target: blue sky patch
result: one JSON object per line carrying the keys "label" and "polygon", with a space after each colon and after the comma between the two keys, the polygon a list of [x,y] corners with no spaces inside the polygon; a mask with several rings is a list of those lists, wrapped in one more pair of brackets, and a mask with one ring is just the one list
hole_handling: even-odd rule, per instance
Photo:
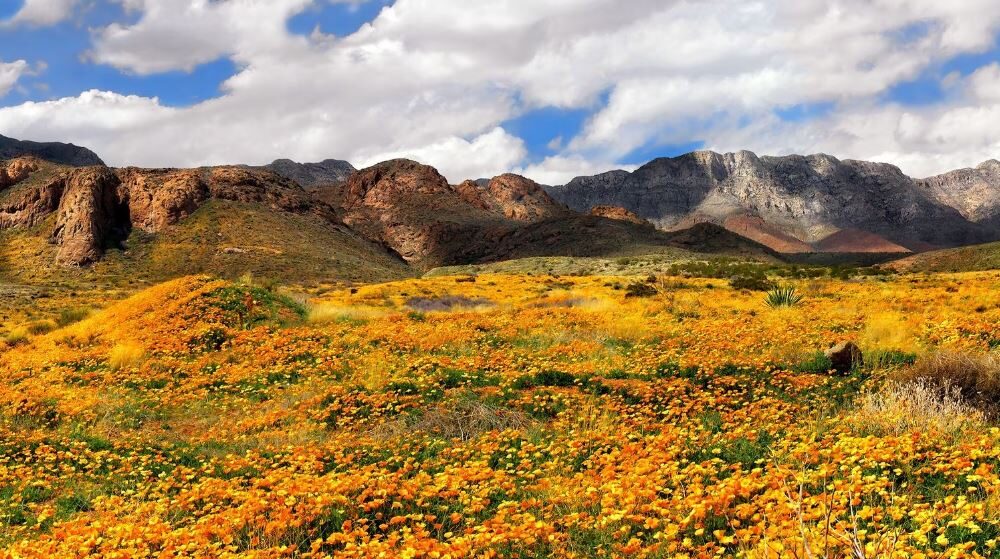
{"label": "blue sky patch", "polygon": [[822,117],[830,113],[836,105],[831,102],[825,102],[823,103],[800,104],[788,107],[779,108],[774,111],[782,120],[792,122],[797,122],[809,120]]}
{"label": "blue sky patch", "polygon": [[948,99],[948,91],[944,83],[947,76],[954,73],[964,77],[989,64],[1000,62],[1000,36],[998,36],[991,48],[979,53],[971,53],[959,55],[929,67],[916,79],[896,84],[887,91],[883,98],[889,101],[912,106],[926,105],[943,102]]}
{"label": "blue sky patch", "polygon": [[506,121],[502,125],[507,132],[523,139],[529,152],[535,156],[542,157],[556,153],[567,143],[580,132],[585,122],[593,113],[589,110],[583,109],[571,110],[555,108],[544,108],[530,111],[514,119]]}
{"label": "blue sky patch", "polygon": [[654,159],[664,157],[674,157],[702,149],[706,146],[705,142],[700,140],[691,142],[672,144],[664,144],[656,142],[651,142],[641,147],[634,150],[618,161],[625,165],[642,165]]}
{"label": "blue sky patch", "polygon": [[236,65],[226,58],[197,67],[193,72],[175,71],[145,76],[129,74],[107,65],[94,64],[86,60],[84,55],[90,47],[90,29],[128,19],[119,6],[101,2],[83,14],[82,19],[65,21],[57,25],[41,29],[30,26],[20,26],[10,29],[0,30],[0,60],[7,61],[25,59],[36,71],[20,80],[20,88],[8,94],[6,102],[40,101],[77,95],[81,92],[92,89],[111,91],[125,95],[135,95],[159,98],[165,106],[187,106],[218,96],[222,82],[238,72]]}
{"label": "blue sky patch", "polygon": [[288,29],[293,33],[304,35],[309,35],[318,27],[322,33],[335,35],[341,37],[347,36],[359,30],[363,25],[372,21],[376,18],[384,7],[392,4],[392,0],[370,0],[360,4],[344,3],[331,4],[327,3],[320,4],[293,17],[288,22]]}
{"label": "blue sky patch", "polygon": [[15,15],[20,10],[24,3],[23,0],[19,1],[13,1],[7,0],[0,3],[0,20],[8,19]]}

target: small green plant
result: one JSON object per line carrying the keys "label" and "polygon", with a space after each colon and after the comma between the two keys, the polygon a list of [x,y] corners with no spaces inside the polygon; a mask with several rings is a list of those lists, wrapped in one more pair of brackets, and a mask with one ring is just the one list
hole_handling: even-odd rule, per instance
{"label": "small green plant", "polygon": [[787,287],[783,288],[776,288],[769,291],[765,299],[768,306],[772,308],[791,307],[795,306],[803,300],[803,296],[795,291],[795,287]]}

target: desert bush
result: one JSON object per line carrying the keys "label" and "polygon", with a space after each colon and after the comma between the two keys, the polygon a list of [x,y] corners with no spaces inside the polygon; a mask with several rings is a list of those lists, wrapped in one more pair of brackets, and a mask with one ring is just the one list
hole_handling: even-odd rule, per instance
{"label": "desert bush", "polygon": [[785,288],[776,288],[768,292],[765,301],[770,308],[792,307],[803,301],[803,296],[797,293],[794,287],[787,287]]}
{"label": "desert bush", "polygon": [[108,366],[113,370],[117,371],[132,368],[141,363],[145,356],[145,352],[143,348],[137,345],[129,343],[119,343],[110,350],[108,357]]}
{"label": "desert bush", "polygon": [[901,369],[895,375],[896,380],[921,382],[934,387],[941,391],[957,390],[960,397],[992,417],[997,416],[1000,409],[1000,356],[993,354],[976,354],[953,352],[941,352],[928,355],[916,361],[915,366]]}
{"label": "desert bush", "polygon": [[82,321],[91,315],[91,309],[80,307],[66,308],[62,310],[56,320],[57,325],[60,327],[64,327]]}
{"label": "desert bush", "polygon": [[764,275],[737,275],[730,278],[729,283],[732,288],[736,290],[759,291],[766,292],[775,288],[775,284]]}
{"label": "desert bush", "polygon": [[946,384],[942,385],[927,379],[918,379],[910,381],[891,381],[876,392],[867,393],[862,397],[859,407],[849,420],[855,430],[865,435],[896,436],[913,432],[936,433],[956,437],[969,430],[981,428],[985,421],[983,413],[967,402],[963,397],[961,388],[957,385]]}
{"label": "desert bush", "polygon": [[626,291],[625,298],[645,298],[657,295],[659,292],[656,287],[647,282],[633,282],[626,287]]}
{"label": "desert bush", "polygon": [[38,335],[45,334],[54,330],[58,327],[55,322],[50,320],[39,320],[29,323],[26,328],[28,332],[33,335]]}
{"label": "desert bush", "polygon": [[28,342],[29,334],[27,328],[23,327],[19,327],[12,330],[5,336],[4,340],[7,345],[11,347],[21,345]]}
{"label": "desert bush", "polygon": [[424,413],[411,416],[407,418],[385,423],[376,428],[372,433],[377,438],[393,438],[406,436],[415,432],[420,432],[446,439],[470,440],[488,432],[527,428],[532,422],[523,412],[503,407],[494,406],[478,400],[466,399],[440,406]]}

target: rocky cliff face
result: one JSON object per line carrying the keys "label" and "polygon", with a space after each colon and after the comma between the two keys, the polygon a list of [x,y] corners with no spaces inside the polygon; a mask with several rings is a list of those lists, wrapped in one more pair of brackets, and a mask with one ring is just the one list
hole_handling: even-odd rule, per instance
{"label": "rocky cliff face", "polygon": [[455,187],[464,200],[477,207],[514,221],[529,223],[568,216],[572,214],[568,207],[554,200],[540,185],[525,177],[513,174],[505,174],[493,178],[487,182],[479,181],[467,181]]}
{"label": "rocky cliff face", "polygon": [[969,221],[987,225],[994,228],[1000,228],[1000,161],[990,160],[973,169],[963,169],[918,181],[918,185],[937,201],[958,210]]}
{"label": "rocky cliff face", "polygon": [[338,199],[346,223],[366,236],[390,247],[408,261],[421,267],[499,260],[528,256],[573,255],[594,256],[642,247],[679,246],[674,237],[633,221],[578,214],[557,202],[537,184],[523,177],[507,174],[485,181],[469,181],[453,186],[433,168],[409,160],[398,160],[383,163],[355,173],[339,193],[328,195],[328,199]]}
{"label": "rocky cliff face", "polygon": [[32,226],[56,213],[55,225],[50,238],[58,246],[57,261],[67,265],[84,265],[99,259],[106,247],[122,241],[133,227],[154,234],[187,217],[210,198],[263,205],[277,211],[318,215],[333,224],[340,223],[333,208],[314,199],[297,184],[266,171],[235,167],[222,167],[199,169],[113,169],[102,166],[72,168],[34,160],[13,160],[0,167],[0,185],[6,184],[5,190],[0,190],[0,229]]}
{"label": "rocky cliff face", "polygon": [[298,163],[288,159],[280,159],[261,168],[293,181],[307,189],[311,189],[319,185],[343,184],[357,170],[348,161],[329,159],[316,163]]}
{"label": "rocky cliff face", "polygon": [[463,244],[486,228],[502,226],[504,221],[501,216],[492,213],[488,204],[449,184],[445,178],[433,168],[410,160],[392,160],[356,172],[347,182],[337,195],[329,198],[339,200],[345,223],[369,238],[388,246],[409,262],[431,265],[450,263]]}
{"label": "rocky cliff face", "polygon": [[86,148],[64,143],[43,143],[17,140],[0,135],[0,160],[14,159],[26,156],[33,156],[54,163],[72,166],[81,166],[104,165],[103,161],[94,153]]}
{"label": "rocky cliff face", "polygon": [[724,154],[702,151],[677,157],[654,160],[632,173],[619,171],[579,178],[566,185],[549,189],[554,198],[581,212],[597,205],[620,205],[666,230],[687,227],[699,222],[746,224],[758,220],[767,226],[766,235],[776,237],[799,252],[842,230],[862,231],[910,249],[969,244],[1000,238],[1000,233],[966,219],[959,211],[941,202],[894,166],[860,161],[842,161],[827,155],[772,157],[759,157],[748,151]]}

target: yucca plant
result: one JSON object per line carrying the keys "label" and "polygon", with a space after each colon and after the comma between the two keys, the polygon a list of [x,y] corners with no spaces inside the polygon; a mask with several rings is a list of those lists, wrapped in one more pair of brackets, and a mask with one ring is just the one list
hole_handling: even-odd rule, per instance
{"label": "yucca plant", "polygon": [[775,288],[768,292],[765,300],[768,306],[772,308],[791,307],[802,301],[803,296],[796,292],[795,288],[790,287],[784,288]]}

